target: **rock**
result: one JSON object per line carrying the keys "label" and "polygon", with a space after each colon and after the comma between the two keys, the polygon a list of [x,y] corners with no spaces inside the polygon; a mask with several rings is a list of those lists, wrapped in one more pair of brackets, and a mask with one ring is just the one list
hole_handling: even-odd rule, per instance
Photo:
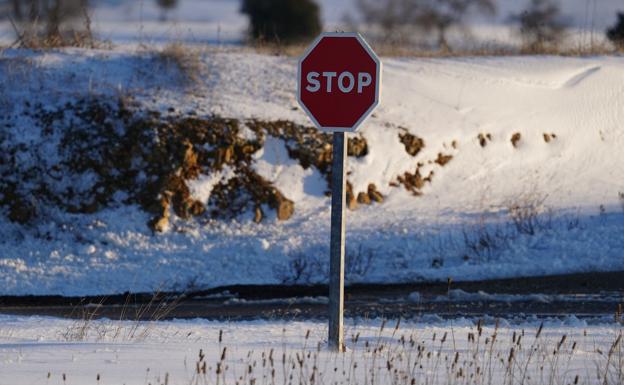
{"label": "rock", "polygon": [[332,145],[327,143],[322,146],[321,150],[318,155],[316,160],[316,164],[317,168],[322,169],[324,165],[331,164],[333,157],[332,149]]}
{"label": "rock", "polygon": [[158,232],[164,232],[168,229],[169,225],[169,217],[167,216],[166,216],[158,218],[158,217],[153,218],[149,225],[152,229],[153,231]]}
{"label": "rock", "polygon": [[377,190],[375,184],[370,184],[368,185],[367,194],[370,200],[374,201],[378,203],[383,203],[384,199],[383,195],[379,192]]}
{"label": "rock", "polygon": [[242,146],[241,149],[242,154],[246,155],[250,155],[256,152],[256,147],[250,144],[246,144]]}
{"label": "rock", "polygon": [[353,210],[355,210],[358,206],[356,198],[353,192],[353,188],[350,182],[346,182],[346,202],[348,209]]}
{"label": "rock", "polygon": [[481,133],[479,133],[478,138],[481,147],[485,147],[487,144],[487,142],[492,140],[492,137],[490,133],[485,134]]}
{"label": "rock", "polygon": [[545,142],[548,143],[552,140],[555,139],[556,139],[556,134],[552,133],[544,133],[543,136]]}
{"label": "rock", "polygon": [[416,136],[411,134],[404,129],[404,132],[399,134],[399,139],[404,145],[407,153],[412,156],[416,156],[425,146],[424,140]]}
{"label": "rock", "polygon": [[191,201],[190,200],[190,205],[188,208],[188,212],[193,216],[198,216],[204,214],[206,210],[204,206],[200,201],[195,200]]}
{"label": "rock", "polygon": [[224,151],[224,163],[228,164],[232,162],[233,158],[234,151],[234,147],[231,145],[229,146],[227,146]]}
{"label": "rock", "polygon": [[276,210],[278,220],[287,220],[293,215],[294,211],[294,202],[282,196],[281,195],[282,199],[278,201],[278,204]]}
{"label": "rock", "polygon": [[172,175],[167,178],[165,185],[165,192],[167,196],[170,196],[171,205],[177,216],[183,219],[188,219],[191,215],[191,209],[194,204],[194,200],[191,198],[190,191],[185,181],[181,176]]}
{"label": "rock", "polygon": [[422,187],[424,187],[425,182],[420,173],[419,169],[418,169],[414,172],[416,173],[411,174],[407,172],[404,173],[404,184],[405,184],[407,188],[408,186],[412,188],[418,189],[422,189]]}
{"label": "rock", "polygon": [[443,155],[442,153],[438,153],[437,160],[436,158],[435,163],[440,164],[438,165],[443,166],[445,165],[452,160],[453,156],[451,155]]}
{"label": "rock", "polygon": [[182,174],[185,179],[193,179],[198,177],[200,173],[200,167],[198,163],[198,157],[194,150],[191,142],[187,140],[183,143],[185,147],[183,160],[182,167]]}
{"label": "rock", "polygon": [[170,204],[171,194],[169,191],[165,191],[159,198],[157,210],[158,210],[158,215],[154,217],[149,221],[148,225],[153,231],[158,232],[163,232],[167,230],[169,226],[170,210]]}
{"label": "rock", "polygon": [[368,155],[368,149],[366,139],[360,136],[355,136],[357,137],[348,138],[347,145],[347,150],[348,156],[353,156],[358,158]]}
{"label": "rock", "polygon": [[359,204],[363,204],[370,205],[371,203],[371,199],[368,194],[364,192],[360,192],[357,197],[357,201]]}
{"label": "rock", "polygon": [[254,217],[254,222],[256,223],[260,223],[262,220],[264,216],[263,212],[260,206],[258,206],[255,208]]}
{"label": "rock", "polygon": [[517,132],[513,134],[511,138],[511,142],[514,148],[517,148],[521,139],[521,134]]}
{"label": "rock", "polygon": [[424,185],[426,180],[421,176],[420,171],[420,165],[413,174],[406,171],[403,175],[400,175],[397,179],[400,184],[403,184],[406,189],[412,193],[417,196],[421,195],[423,194],[419,191]]}

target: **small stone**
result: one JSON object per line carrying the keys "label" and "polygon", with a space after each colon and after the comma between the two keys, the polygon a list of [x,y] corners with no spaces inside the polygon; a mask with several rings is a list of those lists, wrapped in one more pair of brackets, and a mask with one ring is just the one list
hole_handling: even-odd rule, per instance
{"label": "small stone", "polygon": [[149,224],[153,231],[158,232],[164,232],[168,229],[169,225],[169,218],[168,216],[164,216],[159,218],[157,217],[153,218],[153,220]]}
{"label": "small stone", "polygon": [[404,145],[407,153],[412,156],[416,156],[425,146],[424,140],[418,137],[407,132],[403,132],[405,133],[399,134],[399,139]]}
{"label": "small stone", "polygon": [[363,204],[370,205],[371,203],[371,199],[368,194],[364,192],[360,192],[359,194],[358,192],[357,201],[358,203]]}
{"label": "small stone", "polygon": [[256,223],[260,223],[262,221],[264,214],[263,216],[263,212],[260,206],[259,206],[255,208],[254,218],[254,222]]}
{"label": "small stone", "polygon": [[287,220],[293,215],[294,211],[294,202],[286,198],[283,198],[282,200],[278,202],[277,212],[277,216],[278,220]]}
{"label": "small stone", "polygon": [[347,146],[347,150],[348,156],[353,156],[358,158],[368,155],[368,150],[367,143],[365,138],[359,136],[348,138]]}
{"label": "small stone", "polygon": [[383,195],[378,191],[377,190],[375,184],[372,183],[368,185],[367,193],[369,198],[369,199],[378,203],[383,203],[384,199]]}
{"label": "small stone", "polygon": [[346,202],[348,209],[353,210],[354,210],[358,207],[357,201],[353,192],[353,188],[350,182],[346,182]]}
{"label": "small stone", "polygon": [[234,150],[233,146],[229,145],[231,146],[226,147],[224,151],[224,163],[228,164],[232,161],[234,152]]}
{"label": "small stone", "polygon": [[487,143],[492,141],[492,134],[489,133],[485,134],[484,133],[480,133],[478,137],[479,141],[479,145],[480,143],[481,147],[485,147],[487,144]]}
{"label": "small stone", "polygon": [[183,175],[185,179],[193,179],[199,176],[200,172],[200,168],[198,162],[198,157],[193,148],[193,145],[188,141],[184,142],[185,149],[182,167]]}
{"label": "small stone", "polygon": [[196,200],[190,203],[190,208],[189,206],[188,210],[192,216],[197,216],[201,215],[205,212],[205,208],[203,204]]}

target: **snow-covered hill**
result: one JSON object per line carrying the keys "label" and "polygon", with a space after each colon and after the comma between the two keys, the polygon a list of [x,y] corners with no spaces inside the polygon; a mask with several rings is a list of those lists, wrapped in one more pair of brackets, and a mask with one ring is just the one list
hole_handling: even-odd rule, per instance
{"label": "snow-covered hill", "polygon": [[[236,283],[324,282],[328,266],[329,202],[323,156],[328,138],[315,134],[295,98],[296,58],[267,56],[237,51],[203,51],[191,65],[194,55],[179,59],[153,52],[64,50],[44,53],[7,49],[0,55],[0,144],[4,153],[0,247],[0,294],[91,294],[224,285]],[[349,157],[349,178],[354,198],[347,219],[348,280],[352,281],[398,282],[452,277],[457,280],[584,271],[624,269],[623,209],[624,169],[621,149],[624,144],[624,59],[617,57],[564,58],[560,57],[447,58],[443,59],[385,59],[381,105],[361,129],[358,156]],[[211,132],[220,118],[239,128],[226,141],[236,142],[216,167],[214,160],[223,145],[190,135],[190,118],[197,120],[201,132]],[[182,175],[181,190],[158,209],[167,211],[165,233],[154,232],[150,204],[171,187],[153,188]],[[248,196],[232,197],[223,187],[217,200],[215,186],[225,186],[243,171],[247,181],[261,181],[259,192],[247,185]],[[232,220],[211,209],[218,203],[240,206],[240,199],[256,199]],[[277,220],[274,189],[295,206],[288,220]],[[181,219],[175,195],[188,190],[188,219]],[[153,155],[167,136],[178,147]],[[160,162],[172,165],[169,175],[151,170]],[[254,207],[262,209],[261,223],[254,223]],[[116,149],[116,140],[131,144],[128,151]],[[121,113],[119,101],[131,100]],[[136,143],[130,134],[140,132]]]}

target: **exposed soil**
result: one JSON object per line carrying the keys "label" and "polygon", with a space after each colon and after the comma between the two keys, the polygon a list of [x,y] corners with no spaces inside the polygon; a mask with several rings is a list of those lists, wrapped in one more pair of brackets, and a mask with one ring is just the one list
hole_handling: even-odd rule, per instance
{"label": "exposed soil", "polygon": [[[206,215],[215,218],[232,218],[251,211],[256,222],[262,222],[266,209],[274,210],[278,219],[287,221],[294,213],[295,203],[253,170],[253,155],[263,147],[267,134],[284,140],[290,156],[306,168],[315,166],[328,182],[327,194],[331,191],[332,137],[311,127],[298,125],[288,121],[235,120],[214,116],[202,117],[177,115],[172,109],[169,115],[143,109],[129,97],[115,101],[85,98],[52,110],[43,107],[26,105],[26,114],[37,124],[31,129],[45,139],[38,144],[15,143],[13,138],[0,134],[0,205],[8,207],[8,217],[15,222],[27,224],[39,218],[43,206],[53,206],[71,213],[93,213],[115,204],[137,204],[153,216],[148,225],[157,232],[168,228],[172,214],[184,219]],[[220,179],[213,188],[208,202],[199,202],[192,197],[188,183],[202,175],[226,174],[230,175]],[[368,155],[368,144],[361,135],[348,139],[348,154],[354,158]],[[374,199],[378,202],[380,194],[375,192]]]}
{"label": "exposed soil", "polygon": [[[304,168],[315,167],[327,182],[326,196],[331,192],[332,136],[313,127],[299,125],[289,121],[238,120],[215,116],[182,115],[170,108],[166,114],[146,109],[129,97],[113,100],[88,97],[54,108],[26,103],[21,114],[32,121],[31,132],[38,140],[19,142],[0,131],[0,206],[6,207],[9,220],[28,225],[45,216],[46,206],[72,213],[93,213],[113,205],[136,204],[152,215],[147,225],[156,232],[164,231],[170,226],[173,216],[183,219],[202,217],[230,219],[251,212],[255,222],[261,222],[267,215],[266,210],[273,210],[279,220],[288,220],[296,209],[296,203],[253,169],[254,156],[264,145],[267,135],[283,140],[289,155]],[[351,183],[347,181],[347,204],[350,209],[385,201],[374,182],[369,183],[365,191],[354,191]],[[391,186],[402,185],[417,197],[426,183],[431,183],[434,171],[421,175],[424,159],[413,172],[405,171]],[[201,202],[193,197],[189,184],[202,175],[217,178],[207,202]],[[425,145],[424,140],[408,132],[406,128],[398,127],[399,137],[409,155],[417,157]],[[349,137],[347,145],[348,156],[359,158],[368,156],[369,148],[366,139],[360,134]],[[437,158],[426,162],[443,166],[453,159],[452,155],[439,153]],[[20,117],[5,117],[7,129]]]}

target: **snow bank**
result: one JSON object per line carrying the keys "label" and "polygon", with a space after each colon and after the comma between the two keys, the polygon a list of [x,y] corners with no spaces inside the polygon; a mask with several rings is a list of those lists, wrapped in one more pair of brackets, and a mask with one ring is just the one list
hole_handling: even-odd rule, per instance
{"label": "snow bank", "polygon": [[[347,216],[348,279],[354,282],[398,282],[452,278],[458,280],[624,269],[621,200],[624,171],[621,160],[624,86],[621,76],[624,60],[617,57],[566,58],[556,57],[509,57],[503,58],[411,59],[384,59],[384,86],[381,105],[360,131],[368,146],[366,156],[349,158],[349,178],[355,197],[373,183],[383,198],[383,203],[361,204]],[[7,210],[1,209],[0,278],[2,294],[95,294],[215,286],[238,283],[276,283],[293,280],[302,261],[307,262],[299,280],[317,282],[326,280],[329,224],[329,200],[324,194],[326,186],[322,173],[314,167],[305,168],[289,156],[284,140],[270,136],[253,158],[253,169],[295,202],[294,216],[285,222],[268,215],[260,225],[253,223],[253,214],[228,220],[174,218],[170,232],[156,235],[145,225],[151,217],[138,206],[125,204],[121,195],[110,206],[91,214],[72,214],[48,206],[45,219],[26,226],[9,222]],[[190,89],[179,80],[181,75],[148,52],[67,50],[43,53],[7,49],[0,58],[0,123],[5,140],[25,146],[18,161],[38,163],[28,150],[35,145],[52,158],[58,145],[45,139],[35,118],[24,113],[37,104],[50,112],[85,96],[113,100],[131,94],[141,110],[201,117],[219,116],[241,120],[290,121],[296,124],[310,125],[295,99],[295,59],[243,53],[204,53],[200,81]],[[189,187],[197,200],[207,201],[216,180],[210,175],[202,175]],[[423,140],[425,146],[412,157],[401,139],[406,133]],[[88,187],[95,183],[85,175],[84,184]],[[219,177],[228,179],[228,169]]]}
{"label": "snow bank", "polygon": [[123,384],[170,383],[175,384],[229,382],[285,383],[292,374],[292,383],[306,383],[313,374],[318,383],[368,383],[373,376],[376,383],[410,383],[411,379],[432,384],[443,384],[468,378],[481,383],[504,384],[513,379],[555,378],[564,383],[574,383],[576,376],[585,384],[619,383],[623,361],[618,352],[622,328],[612,324],[593,324],[573,318],[565,320],[545,320],[543,329],[538,321],[512,324],[505,320],[498,322],[466,320],[419,322],[383,323],[379,321],[345,320],[348,353],[337,355],[326,350],[326,324],[308,321],[219,323],[201,320],[144,323],[108,321],[81,321],[3,316],[0,321],[0,382],[16,385],[58,383],[76,384],[113,383]]}

